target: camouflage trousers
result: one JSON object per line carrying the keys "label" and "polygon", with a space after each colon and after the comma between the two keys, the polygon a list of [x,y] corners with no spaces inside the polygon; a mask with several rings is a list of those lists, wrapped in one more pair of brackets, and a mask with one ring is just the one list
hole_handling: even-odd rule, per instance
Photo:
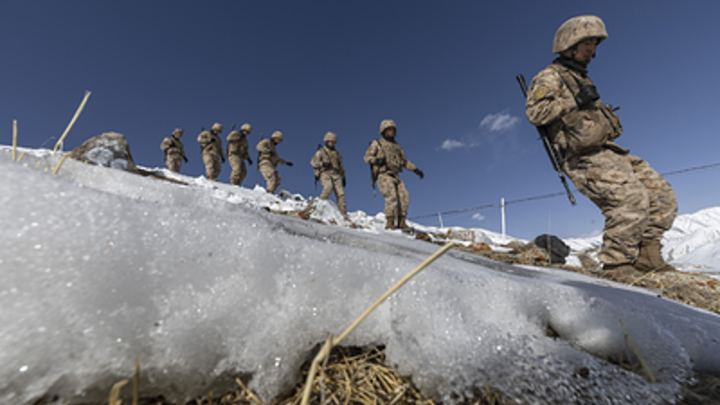
{"label": "camouflage trousers", "polygon": [[182,155],[178,153],[173,153],[175,154],[168,154],[166,157],[166,164],[169,170],[176,173],[179,173],[181,169],[182,163]]}
{"label": "camouflage trousers", "polygon": [[602,247],[598,255],[599,261],[604,264],[619,264],[634,263],[639,253],[639,244],[642,239],[661,239],[664,232],[672,226],[678,210],[676,195],[670,184],[642,159],[636,156],[620,154],[608,149],[604,149],[599,152],[588,155],[570,158],[565,164],[565,171],[579,190],[602,210],[605,221]]}
{"label": "camouflage trousers", "polygon": [[274,166],[268,162],[258,163],[258,167],[266,182],[266,190],[270,193],[274,193],[280,185],[282,180],[278,172]]}
{"label": "camouflage trousers", "polygon": [[213,153],[203,153],[202,156],[206,169],[206,175],[209,180],[214,180],[216,181],[221,171],[221,165],[220,158],[217,154]]}
{"label": "camouflage trousers", "polygon": [[342,214],[347,214],[345,194],[342,184],[342,179],[338,173],[321,173],[320,179],[323,189],[319,197],[320,199],[327,200],[333,192],[336,194],[338,208]]}
{"label": "camouflage trousers", "polygon": [[233,185],[241,185],[245,178],[247,174],[247,170],[244,159],[243,159],[238,155],[228,155],[228,161],[232,169],[230,177],[230,183]]}
{"label": "camouflage trousers", "polygon": [[384,213],[387,218],[394,218],[400,216],[406,217],[410,200],[410,196],[402,180],[395,174],[389,174],[383,173],[378,176],[377,183],[379,189],[385,200],[385,204]]}

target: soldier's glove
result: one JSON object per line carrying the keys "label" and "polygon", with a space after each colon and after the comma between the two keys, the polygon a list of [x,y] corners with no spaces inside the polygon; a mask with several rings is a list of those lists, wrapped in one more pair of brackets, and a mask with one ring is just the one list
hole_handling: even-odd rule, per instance
{"label": "soldier's glove", "polygon": [[224,157],[221,157],[221,158],[222,163],[226,163],[224,162],[226,161]]}
{"label": "soldier's glove", "polygon": [[184,156],[183,157],[184,161],[187,163],[188,162],[188,158]]}
{"label": "soldier's glove", "polygon": [[346,180],[344,177],[342,180],[342,186],[345,187],[346,187]]}
{"label": "soldier's glove", "polygon": [[329,162],[323,162],[322,165],[323,168],[329,168],[333,165]]}
{"label": "soldier's glove", "polygon": [[415,168],[414,173],[419,176],[420,179],[423,179],[424,178],[424,174],[420,169],[416,169]]}
{"label": "soldier's glove", "polygon": [[289,166],[293,166],[293,163],[291,162],[286,162],[286,165]]}
{"label": "soldier's glove", "polygon": [[587,107],[592,103],[600,98],[598,94],[595,85],[587,84],[580,87],[579,93],[575,96],[575,100],[580,110]]}
{"label": "soldier's glove", "polygon": [[381,166],[386,164],[386,159],[385,157],[375,158],[375,165]]}
{"label": "soldier's glove", "polygon": [[252,165],[253,163],[251,159],[249,157],[247,160],[249,165]]}

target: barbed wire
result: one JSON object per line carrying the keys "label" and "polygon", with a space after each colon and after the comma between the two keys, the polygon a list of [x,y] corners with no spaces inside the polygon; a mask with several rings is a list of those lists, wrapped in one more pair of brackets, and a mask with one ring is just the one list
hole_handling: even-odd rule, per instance
{"label": "barbed wire", "polygon": [[[477,211],[491,208],[500,207],[503,203],[493,203],[484,205],[459,209],[410,217],[407,218],[412,220],[442,216],[446,216],[473,211]],[[548,194],[505,201],[504,204],[507,205],[556,197],[566,195],[566,192],[557,192]],[[662,176],[671,176],[677,174],[694,171],[702,170],[714,167],[720,166],[720,162],[716,163],[673,171],[661,173]],[[572,192],[578,191],[575,187]]]}

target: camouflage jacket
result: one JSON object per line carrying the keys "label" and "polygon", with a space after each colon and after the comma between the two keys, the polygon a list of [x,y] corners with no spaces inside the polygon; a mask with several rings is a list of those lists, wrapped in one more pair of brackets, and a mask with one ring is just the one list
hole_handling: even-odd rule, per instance
{"label": "camouflage jacket", "polygon": [[276,150],[275,145],[272,139],[268,138],[260,141],[255,148],[259,151],[258,161],[258,165],[270,165],[273,167],[277,167],[278,164],[287,164],[287,162],[283,159],[278,156]]}
{"label": "camouflage jacket", "polygon": [[162,142],[160,148],[164,151],[166,155],[171,155],[178,154],[185,158],[184,148],[182,142],[178,139],[173,136],[165,137]]}
{"label": "camouflage jacket", "polygon": [[227,138],[228,145],[227,148],[227,156],[235,155],[239,156],[243,160],[248,160],[250,159],[248,151],[249,147],[247,138],[239,131],[231,131]]}
{"label": "camouflage jacket", "polygon": [[[417,170],[416,166],[407,159],[401,146],[395,141],[390,141],[382,137],[371,142],[364,156],[364,161],[373,166],[373,171],[377,170],[377,175],[384,174],[397,175],[405,169],[412,171]],[[376,162],[378,158],[385,158],[385,164],[377,166]]]}
{"label": "camouflage jacket", "polygon": [[219,136],[215,134],[210,131],[204,131],[199,134],[197,141],[201,144],[202,150],[202,154],[210,153],[211,154],[215,154],[219,156],[223,159],[225,158],[222,145],[222,142]]}
{"label": "camouflage jacket", "polygon": [[[311,166],[314,168],[315,176],[319,178],[322,173],[337,174],[342,178],[345,178],[346,176],[342,158],[339,152],[335,148],[331,149],[326,146],[318,150],[313,156],[310,162]],[[330,167],[323,167],[323,163],[330,163]]]}
{"label": "camouflage jacket", "polygon": [[581,86],[593,83],[588,77],[556,63],[552,63],[536,75],[531,82],[526,103],[526,116],[533,125],[546,127],[551,140],[559,151],[566,155],[581,155],[595,152],[605,147],[626,153],[628,151],[611,142],[622,134],[622,127],[618,116],[599,99],[583,109],[579,109],[575,100]]}

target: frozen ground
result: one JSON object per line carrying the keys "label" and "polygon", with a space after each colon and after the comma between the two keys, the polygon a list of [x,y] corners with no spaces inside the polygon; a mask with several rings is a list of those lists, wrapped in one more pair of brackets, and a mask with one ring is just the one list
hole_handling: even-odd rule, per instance
{"label": "frozen ground", "polygon": [[[299,367],[315,344],[324,341],[327,332],[338,335],[379,296],[438,248],[382,229],[383,217],[356,212],[345,222],[331,204],[316,204],[309,221],[267,213],[263,206],[275,211],[305,211],[309,202],[300,196],[272,197],[259,187],[253,190],[168,174],[189,185],[175,184],[67,160],[56,177],[43,170],[44,165],[54,167],[59,157],[47,157],[47,151],[30,151],[20,164],[11,161],[6,147],[0,150],[0,275],[0,403],[25,404],[48,392],[60,397],[105,400],[111,383],[133,376],[136,354],[143,364],[143,393],[161,392],[180,400],[229,386],[236,375],[249,382],[249,387],[267,401],[296,382]],[[387,345],[387,360],[428,394],[444,399],[487,384],[528,403],[621,403],[654,404],[674,401],[692,371],[720,372],[720,317],[660,298],[648,292],[558,270],[509,266],[453,250],[429,267],[382,305],[344,341],[349,345]],[[717,232],[699,226],[705,219],[685,231],[676,230],[665,251],[676,262],[717,272]],[[618,368],[603,358],[633,357],[620,323],[621,320],[659,382],[652,384],[636,374]],[[497,245],[500,236],[484,230],[471,231]],[[598,242],[570,241],[575,249]],[[716,219],[717,208],[699,214]],[[560,338],[547,337],[548,327]],[[39,157],[47,161],[36,170]]]}

